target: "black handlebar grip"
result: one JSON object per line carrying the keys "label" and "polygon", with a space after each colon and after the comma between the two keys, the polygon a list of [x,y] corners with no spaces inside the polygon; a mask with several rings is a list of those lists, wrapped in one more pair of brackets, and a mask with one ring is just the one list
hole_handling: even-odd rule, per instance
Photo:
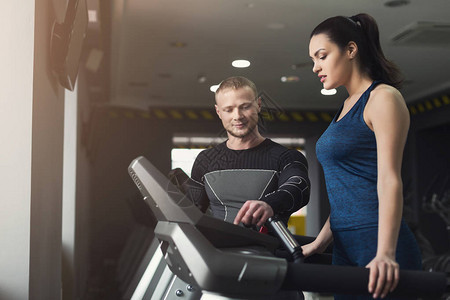
{"label": "black handlebar grip", "polygon": [[[287,273],[282,288],[289,290],[296,290],[343,294],[364,295],[369,295],[368,288],[369,269],[361,267],[345,266],[289,263]],[[418,299],[418,297],[434,298],[439,297],[446,291],[447,286],[446,273],[405,270],[400,270],[400,278],[399,283],[395,290],[388,295]]]}
{"label": "black handlebar grip", "polygon": [[268,227],[273,231],[280,240],[285,248],[293,258],[295,262],[303,262],[304,257],[302,251],[300,244],[296,241],[286,227],[283,222],[275,217],[267,219],[266,226]]}

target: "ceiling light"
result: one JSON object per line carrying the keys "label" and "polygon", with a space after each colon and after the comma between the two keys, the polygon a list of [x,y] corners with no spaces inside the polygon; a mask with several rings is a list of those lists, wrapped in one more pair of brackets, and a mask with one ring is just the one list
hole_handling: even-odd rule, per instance
{"label": "ceiling light", "polygon": [[250,66],[250,62],[247,60],[235,60],[232,62],[232,66],[236,68],[245,68]]}
{"label": "ceiling light", "polygon": [[322,89],[321,92],[322,95],[335,95],[337,92],[337,90],[335,89],[326,90],[328,89]]}
{"label": "ceiling light", "polygon": [[215,85],[213,85],[210,87],[210,91],[214,93],[215,93],[219,86],[219,84]]}
{"label": "ceiling light", "polygon": [[301,79],[297,76],[282,76],[281,78],[281,82],[296,82],[300,80]]}
{"label": "ceiling light", "polygon": [[197,78],[198,83],[205,83],[207,79],[206,75],[200,74],[199,74]]}
{"label": "ceiling light", "polygon": [[392,1],[388,1],[384,3],[385,6],[390,7],[397,7],[407,5],[411,2],[407,0],[390,0]]}

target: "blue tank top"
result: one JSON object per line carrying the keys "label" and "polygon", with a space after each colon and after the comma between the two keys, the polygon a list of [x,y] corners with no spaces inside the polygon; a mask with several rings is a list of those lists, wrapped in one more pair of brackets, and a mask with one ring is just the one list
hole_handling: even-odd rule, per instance
{"label": "blue tank top", "polygon": [[323,168],[330,205],[330,221],[331,229],[336,231],[340,230],[357,229],[378,226],[377,166],[377,150],[374,132],[368,127],[363,118],[363,112],[369,98],[370,93],[379,82],[374,81],[371,85],[362,95],[346,115],[337,121],[343,106],[340,109],[325,132],[321,136],[316,145],[317,156]]}

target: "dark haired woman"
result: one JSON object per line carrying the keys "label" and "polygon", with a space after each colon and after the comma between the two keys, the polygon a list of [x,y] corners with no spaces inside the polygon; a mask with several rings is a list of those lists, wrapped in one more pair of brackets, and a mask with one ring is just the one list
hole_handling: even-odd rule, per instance
{"label": "dark haired woman", "polygon": [[[401,166],[404,147],[409,127],[409,113],[402,95],[397,89],[401,82],[399,71],[391,62],[386,59],[381,49],[377,24],[373,18],[366,14],[359,14],[349,18],[340,16],[327,19],[316,27],[311,34],[309,49],[310,55],[314,63],[313,72],[317,74],[325,89],[332,89],[344,85],[349,95],[331,123],[316,145],[317,156],[324,170],[330,205],[330,216],[315,241],[302,247],[305,256],[321,252],[333,241],[333,264],[342,265],[365,266],[370,269],[368,291],[375,298],[383,298],[397,286],[399,278],[399,269],[421,269],[420,252],[414,237],[402,218],[403,197],[402,193]],[[345,296],[336,295],[335,299],[345,299]]]}

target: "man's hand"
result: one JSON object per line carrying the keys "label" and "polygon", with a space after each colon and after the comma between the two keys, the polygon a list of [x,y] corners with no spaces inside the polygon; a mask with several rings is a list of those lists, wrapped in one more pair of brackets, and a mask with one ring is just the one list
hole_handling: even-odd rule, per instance
{"label": "man's hand", "polygon": [[257,200],[247,200],[237,214],[233,224],[238,224],[241,222],[247,225],[253,225],[262,226],[266,222],[268,218],[272,217],[274,214],[273,210],[270,205],[263,201]]}

